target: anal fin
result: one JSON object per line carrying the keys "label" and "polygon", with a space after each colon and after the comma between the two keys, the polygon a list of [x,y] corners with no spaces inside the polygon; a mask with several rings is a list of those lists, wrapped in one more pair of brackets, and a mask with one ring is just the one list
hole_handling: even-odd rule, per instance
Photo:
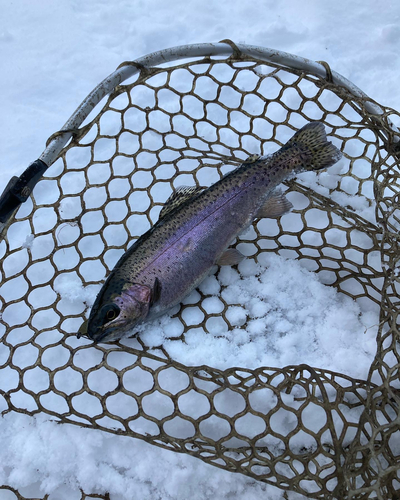
{"label": "anal fin", "polygon": [[223,253],[216,263],[216,264],[221,266],[228,265],[235,265],[240,263],[245,257],[241,252],[236,249],[232,248],[229,248]]}
{"label": "anal fin", "polygon": [[256,215],[257,218],[277,218],[283,215],[291,210],[294,207],[281,191],[277,192],[274,192],[267,200],[264,204],[259,210]]}

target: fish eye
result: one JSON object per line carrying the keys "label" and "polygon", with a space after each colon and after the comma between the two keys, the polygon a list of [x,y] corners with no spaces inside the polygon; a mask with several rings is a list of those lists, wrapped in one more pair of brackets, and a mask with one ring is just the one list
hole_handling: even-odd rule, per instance
{"label": "fish eye", "polygon": [[107,312],[106,316],[108,320],[112,320],[115,319],[116,315],[116,312],[112,309],[111,309]]}
{"label": "fish eye", "polygon": [[118,316],[120,312],[120,308],[115,304],[112,304],[108,305],[103,308],[104,312],[103,313],[103,317],[104,321],[103,324],[105,324],[113,320]]}

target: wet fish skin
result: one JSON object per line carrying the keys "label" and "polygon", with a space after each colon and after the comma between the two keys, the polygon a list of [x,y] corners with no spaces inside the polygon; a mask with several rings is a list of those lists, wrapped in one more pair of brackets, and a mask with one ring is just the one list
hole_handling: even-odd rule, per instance
{"label": "wet fish skin", "polygon": [[267,157],[253,157],[204,191],[195,193],[173,208],[168,201],[158,222],[135,242],[120,259],[102,287],[93,306],[87,325],[87,335],[96,342],[107,342],[121,338],[139,324],[159,316],[178,303],[194,288],[201,283],[216,263],[234,263],[237,256],[225,251],[234,238],[248,227],[256,217],[269,215],[271,207],[265,213],[265,207],[274,200],[276,186],[286,179],[301,171],[322,169],[331,166],[340,159],[341,154],[337,148],[326,140],[325,128],[321,122],[312,122],[301,129],[278,151]]}

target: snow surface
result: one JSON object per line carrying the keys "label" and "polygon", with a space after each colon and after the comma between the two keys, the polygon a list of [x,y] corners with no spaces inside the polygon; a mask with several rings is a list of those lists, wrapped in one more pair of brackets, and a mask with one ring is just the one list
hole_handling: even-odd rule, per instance
{"label": "snow surface", "polygon": [[[268,253],[261,253],[257,265],[253,259],[246,259],[240,263],[237,271],[224,265],[217,276],[210,276],[198,287],[207,297],[202,305],[208,313],[221,313],[222,303],[218,298],[219,293],[229,305],[226,316],[235,329],[228,331],[228,325],[220,315],[212,316],[206,322],[206,328],[200,327],[190,329],[185,335],[186,344],[172,339],[181,335],[182,327],[178,320],[167,315],[142,327],[141,338],[147,346],[163,346],[173,358],[187,365],[207,365],[223,369],[235,366],[250,368],[265,366],[282,367],[300,362],[347,374],[355,378],[365,379],[376,350],[376,312],[362,312],[356,302],[335,290],[320,283],[315,274],[304,269],[299,262]],[[192,327],[202,322],[205,316],[197,306],[185,309],[187,321]],[[196,301],[198,292],[194,291],[183,303],[189,304]],[[221,285],[225,286],[221,293]]]}
{"label": "snow surface", "polygon": [[[62,125],[85,96],[124,60],[130,60],[159,49],[188,43],[217,41],[226,38],[236,41],[279,49],[316,60],[324,60],[377,101],[400,110],[398,87],[400,27],[400,8],[395,2],[383,6],[371,0],[325,2],[288,0],[279,4],[271,0],[255,0],[249,4],[234,0],[206,5],[199,0],[163,3],[159,0],[106,2],[99,0],[53,2],[41,0],[40,5],[26,0],[13,1],[4,0],[0,20],[1,107],[3,118],[0,123],[1,151],[0,192],[12,175],[20,174],[43,150],[46,139]],[[210,277],[200,288],[209,297],[203,302],[207,312],[214,313],[213,335],[194,328],[186,336],[186,343],[165,339],[160,326],[172,336],[181,334],[174,319],[165,317],[144,328],[143,338],[148,345],[156,346],[163,342],[172,356],[187,364],[206,363],[217,367],[240,366],[281,366],[303,362],[365,378],[373,354],[376,316],[321,283],[296,262],[266,254],[259,263],[246,259],[239,268],[240,273],[224,267],[216,277]],[[281,490],[261,484],[239,474],[232,474],[208,465],[192,457],[166,451],[139,441],[66,425],[60,426],[43,416],[33,418],[13,413],[0,420],[0,484],[12,485],[28,496],[40,496],[51,492],[50,500],[81,498],[79,487],[88,493],[110,491],[112,499],[203,499],[282,498]],[[363,197],[355,196],[349,183],[335,201],[350,205],[366,218],[373,220]],[[324,194],[335,185],[335,172],[330,171],[329,176],[306,174],[302,180]],[[221,306],[218,296],[222,284],[224,298],[232,303],[226,316],[237,327],[229,334],[218,316]],[[22,226],[18,229],[24,250],[41,251]],[[59,292],[76,299],[71,283],[59,281]],[[65,218],[72,217],[77,209],[72,196],[63,208]],[[80,288],[78,294],[85,301],[93,300],[96,290]],[[66,177],[63,189],[80,184],[78,172],[73,180]],[[201,320],[201,310],[187,316],[194,325]],[[61,238],[68,238],[74,227],[65,224]],[[28,350],[20,353],[25,362],[36,355]],[[105,145],[95,151],[101,159],[108,153]],[[245,294],[245,302],[237,305],[235,298],[239,292]],[[0,489],[0,499],[8,498],[9,492]],[[288,499],[304,498],[289,492]],[[122,194],[124,186],[119,184],[114,189]],[[109,216],[119,215],[112,205]],[[340,173],[345,164],[339,163],[336,174]],[[48,214],[36,223],[51,220]],[[336,330],[335,339],[325,334]],[[270,332],[268,336],[262,333],[265,326]],[[43,189],[43,197],[53,191]],[[36,389],[40,378],[33,378]],[[176,126],[186,126],[177,119]]]}

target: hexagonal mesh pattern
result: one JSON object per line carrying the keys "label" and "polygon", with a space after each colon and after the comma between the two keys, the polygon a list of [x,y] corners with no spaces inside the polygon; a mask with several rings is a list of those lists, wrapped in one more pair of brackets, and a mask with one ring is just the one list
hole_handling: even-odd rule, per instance
{"label": "hexagonal mesh pattern", "polygon": [[[41,411],[67,423],[139,438],[158,446],[196,456],[209,464],[315,498],[392,498],[399,486],[399,452],[395,437],[399,427],[398,288],[399,168],[396,156],[387,151],[394,138],[388,120],[399,115],[387,108],[378,121],[365,110],[365,101],[315,76],[248,58],[244,61],[210,59],[167,65],[142,72],[133,83],[118,86],[99,113],[76,136],[37,185],[30,199],[21,207],[1,242],[1,297],[0,391],[7,413],[14,411],[33,415]],[[283,144],[298,129],[311,120],[321,120],[347,160],[349,170],[328,176],[318,175],[317,191],[307,188],[307,181],[288,181],[285,187],[295,209],[284,218],[255,220],[252,229],[237,240],[236,246],[247,256],[259,262],[266,251],[301,260],[308,269],[318,272],[322,281],[367,305],[382,307],[376,353],[367,382],[305,365],[283,368],[231,369],[221,370],[206,366],[185,366],[171,359],[164,347],[149,349],[141,339],[98,346],[75,336],[90,307],[82,300],[75,300],[70,288],[95,287],[109,272],[128,246],[155,222],[168,195],[179,185],[209,186],[251,154],[267,154]],[[204,294],[199,292],[197,303],[183,304],[175,315],[180,327],[175,341],[184,342],[186,333],[194,328],[213,329],[212,317],[231,329],[228,311],[230,303],[221,292],[219,312],[209,312]],[[361,209],[376,204],[376,220],[366,220]],[[292,430],[282,435],[281,421]],[[187,321],[187,308],[196,320]]]}

